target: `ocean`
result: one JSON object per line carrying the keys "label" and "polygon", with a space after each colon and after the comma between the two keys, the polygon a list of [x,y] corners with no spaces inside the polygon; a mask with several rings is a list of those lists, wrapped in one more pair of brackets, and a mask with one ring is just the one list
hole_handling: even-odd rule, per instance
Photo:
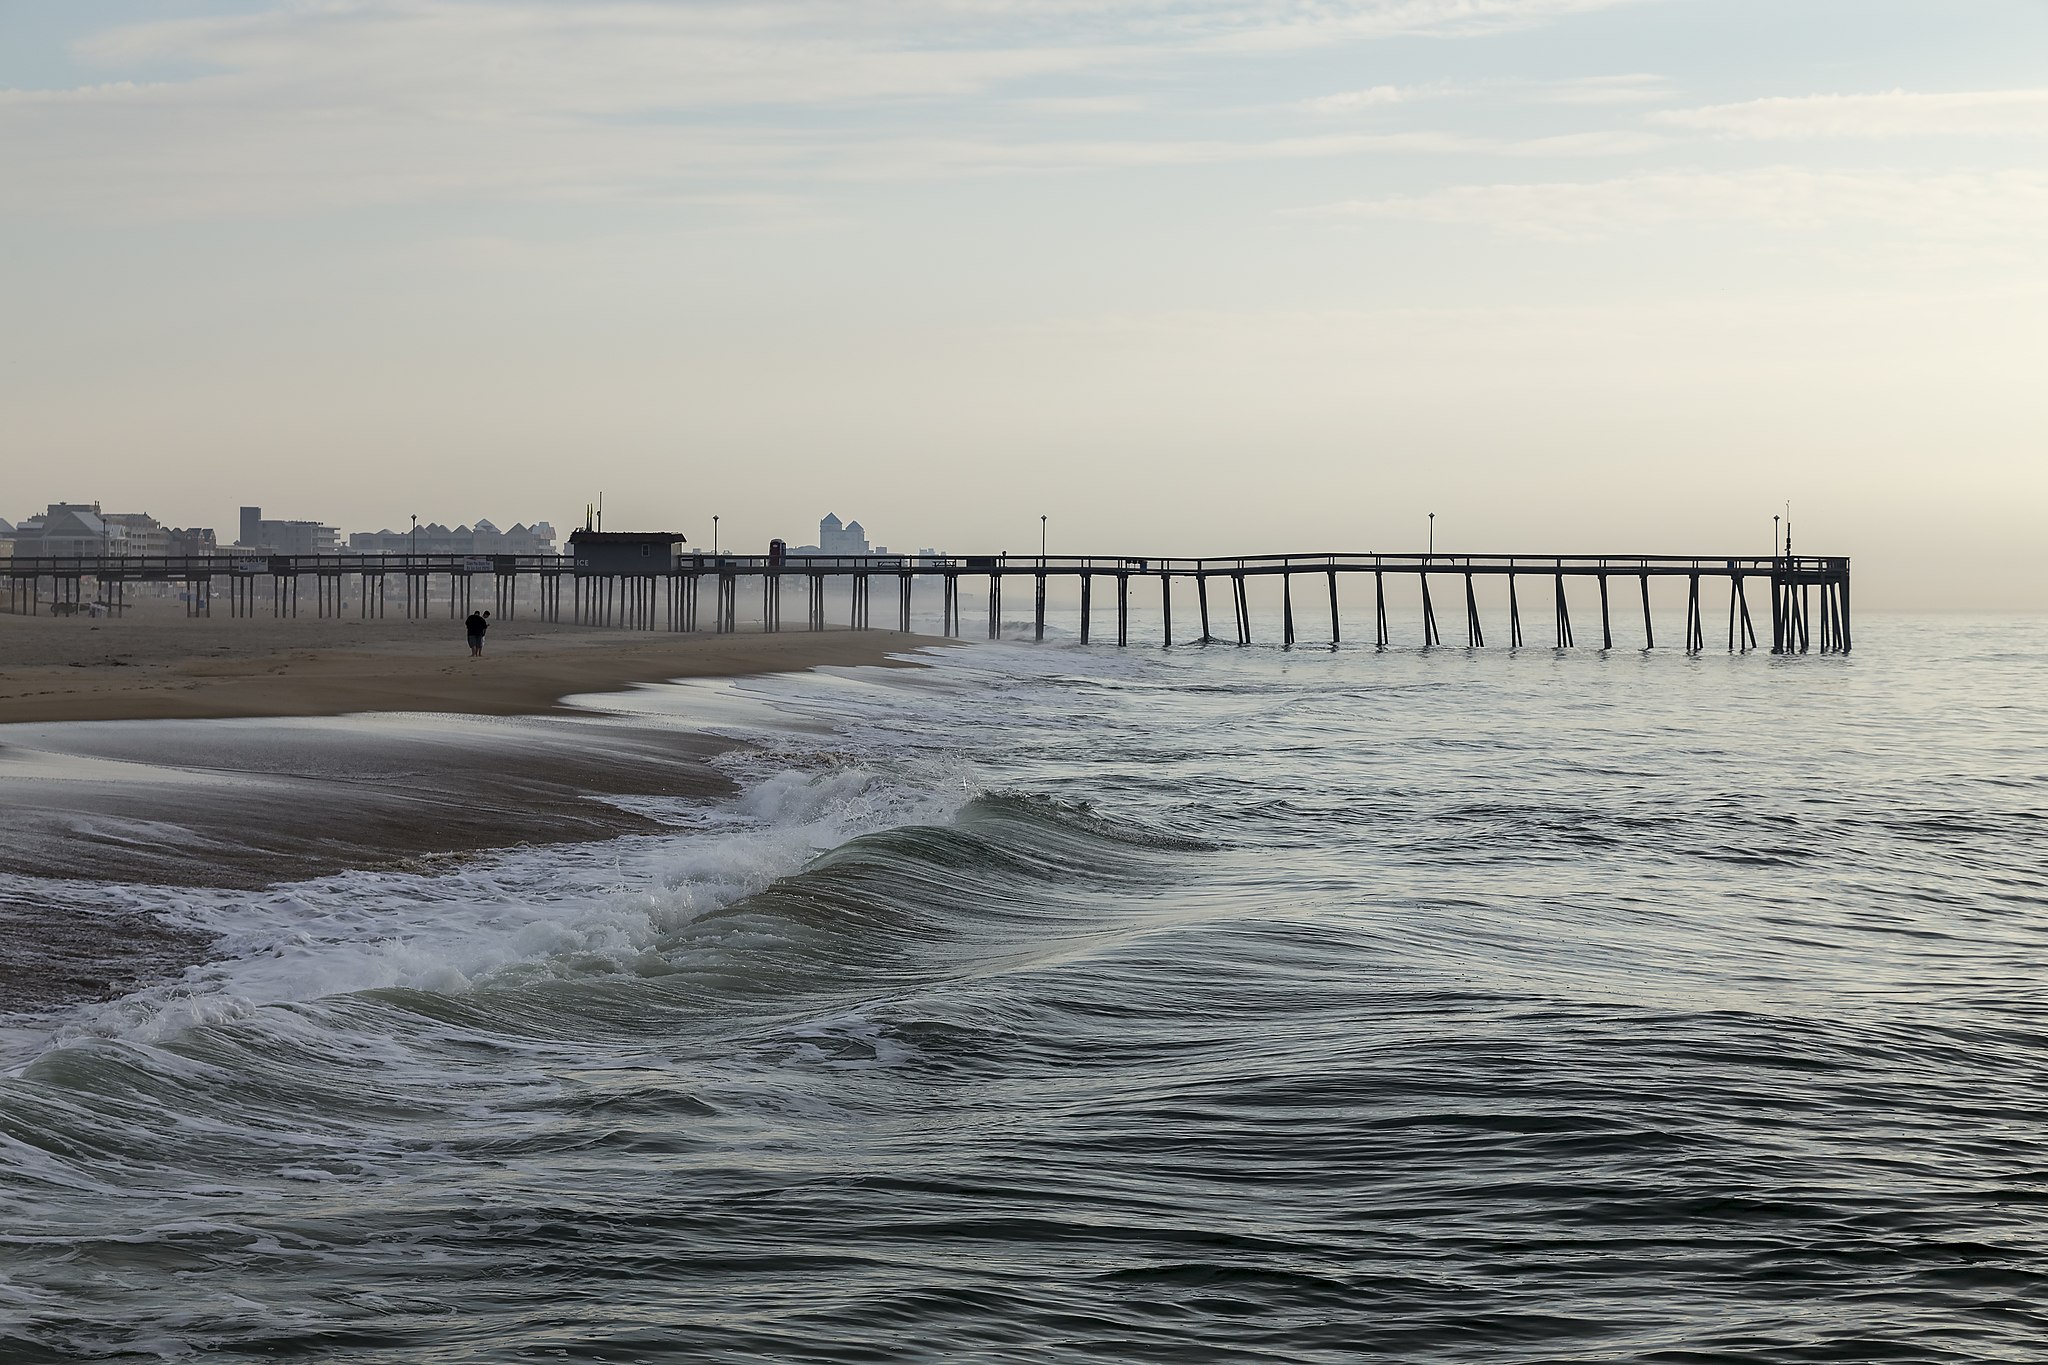
{"label": "ocean", "polygon": [[365,1361],[1963,1362],[2048,1359],[2048,641],[2041,619],[1863,614],[1854,655],[1773,658],[1626,649],[1080,648],[1069,638],[934,651],[929,666],[678,684],[583,701],[611,727],[744,741],[713,760],[733,790],[615,797],[650,826],[632,833],[241,888],[0,878],[0,894],[61,900],[80,919],[138,913],[213,944],[204,960],[117,996],[0,1017],[0,1358],[12,1361],[220,1356]]}

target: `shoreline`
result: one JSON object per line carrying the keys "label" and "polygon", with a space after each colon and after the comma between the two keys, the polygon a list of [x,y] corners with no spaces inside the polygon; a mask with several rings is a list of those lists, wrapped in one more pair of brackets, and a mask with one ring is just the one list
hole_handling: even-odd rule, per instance
{"label": "shoreline", "polygon": [[[0,887],[0,997],[20,1011],[112,998],[210,960],[217,947],[158,915],[177,887],[254,890],[346,872],[426,870],[517,847],[587,843],[674,828],[633,806],[632,798],[716,802],[737,789],[713,761],[740,741],[564,702],[670,680],[743,677],[835,666],[920,667],[890,655],[949,642],[881,630],[712,635],[606,631],[516,621],[492,630],[484,657],[470,658],[458,623],[277,620],[187,621],[181,614],[153,619],[0,618]],[[159,889],[138,902],[77,891],[89,885]]]}
{"label": "shoreline", "polygon": [[0,616],[0,728],[17,723],[319,716],[401,711],[509,717],[567,711],[563,698],[691,677],[735,677],[834,666],[913,666],[889,656],[946,642],[929,637],[882,630],[713,634],[609,630],[512,619],[493,626],[482,658],[469,657],[459,621],[277,618],[191,619],[175,608],[102,619]]}

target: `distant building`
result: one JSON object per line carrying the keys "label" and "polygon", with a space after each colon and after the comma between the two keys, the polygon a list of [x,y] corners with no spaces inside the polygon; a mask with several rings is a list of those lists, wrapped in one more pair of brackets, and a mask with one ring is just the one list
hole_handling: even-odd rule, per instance
{"label": "distant building", "polygon": [[818,544],[795,547],[790,553],[844,556],[862,556],[887,553],[887,547],[870,545],[863,527],[859,521],[844,523],[834,514],[828,513],[820,522]]}
{"label": "distant building", "polygon": [[140,513],[119,514],[111,513],[102,516],[104,522],[126,528],[126,555],[159,557],[169,553],[169,533],[154,517]]}
{"label": "distant building", "polygon": [[821,520],[818,547],[823,554],[862,555],[872,552],[863,528],[858,521],[842,525],[836,514],[829,514]]}
{"label": "distant building", "polygon": [[94,557],[128,553],[128,529],[102,517],[98,503],[74,504],[52,503],[43,514],[25,519],[14,529],[12,540],[15,555],[25,557]]}
{"label": "distant building", "polygon": [[265,519],[259,506],[242,506],[240,510],[240,535],[236,543],[237,548],[267,551],[283,555],[316,555],[337,553],[341,546],[339,529],[315,521]]}
{"label": "distant building", "polygon": [[165,553],[174,557],[210,557],[219,554],[216,533],[212,528],[171,528],[166,531],[167,547]]}
{"label": "distant building", "polygon": [[480,519],[472,526],[449,527],[435,522],[418,526],[416,543],[411,529],[353,533],[348,539],[351,551],[367,554],[476,555],[508,554],[519,555],[553,555],[557,553],[557,533],[550,523],[541,520],[530,526],[520,523],[503,532],[487,519]]}
{"label": "distant building", "polygon": [[684,551],[686,537],[677,532],[609,533],[579,529],[571,533],[569,544],[576,574],[596,576],[631,576],[666,573],[675,568]]}

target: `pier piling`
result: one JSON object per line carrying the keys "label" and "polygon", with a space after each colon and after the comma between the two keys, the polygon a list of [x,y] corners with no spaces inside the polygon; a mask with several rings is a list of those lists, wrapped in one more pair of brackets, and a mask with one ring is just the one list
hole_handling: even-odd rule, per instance
{"label": "pier piling", "polygon": [[[1254,633],[1248,590],[1252,578],[1280,578],[1280,641],[1291,648],[1301,639],[1293,592],[1295,574],[1319,574],[1326,583],[1332,646],[1342,642],[1340,575],[1372,574],[1374,646],[1391,647],[1385,577],[1410,574],[1418,581],[1424,648],[1442,645],[1431,577],[1450,572],[1463,578],[1467,648],[1487,645],[1477,583],[1488,576],[1507,579],[1509,647],[1525,646],[1519,599],[1520,574],[1546,574],[1553,578],[1556,648],[1574,647],[1567,579],[1590,579],[1599,596],[1601,650],[1614,649],[1612,576],[1638,578],[1646,650],[1657,648],[1651,579],[1685,579],[1685,652],[1704,652],[1706,579],[1727,579],[1726,646],[1733,654],[1761,648],[1747,593],[1751,577],[1769,586],[1772,654],[1809,653],[1844,654],[1854,645],[1848,558],[1770,557],[1407,555],[1260,555],[1209,560],[1116,557],[780,556],[685,556],[661,569],[638,573],[590,573],[565,556],[362,555],[24,558],[0,560],[1,610],[40,613],[46,587],[52,612],[125,611],[131,582],[178,584],[187,616],[208,616],[215,594],[224,589],[232,617],[255,616],[264,591],[274,618],[297,616],[301,583],[311,574],[320,618],[383,616],[396,578],[409,620],[438,615],[442,579],[451,618],[467,612],[480,594],[478,576],[490,575],[489,600],[503,620],[515,619],[527,576],[533,580],[531,608],[545,622],[563,622],[562,577],[574,578],[569,616],[577,624],[614,629],[693,631],[705,629],[699,609],[704,578],[712,578],[717,598],[711,630],[736,631],[739,579],[761,580],[761,630],[779,631],[786,577],[804,583],[808,630],[827,630],[833,581],[849,585],[849,628],[870,630],[873,574],[893,574],[898,587],[897,628],[911,629],[916,579],[936,576],[943,586],[943,632],[954,639],[961,635],[960,581],[964,573],[989,574],[989,639],[1001,639],[1004,579],[1031,574],[1033,639],[1044,640],[1054,578],[1078,579],[1083,642],[1093,639],[1093,581],[1103,573],[1116,580],[1118,644],[1130,643],[1132,578],[1158,577],[1162,648],[1174,645],[1174,580],[1194,579],[1202,643],[1217,643],[1208,590],[1212,578],[1228,584],[1236,643],[1250,646]],[[93,603],[85,602],[85,579],[95,583]]]}

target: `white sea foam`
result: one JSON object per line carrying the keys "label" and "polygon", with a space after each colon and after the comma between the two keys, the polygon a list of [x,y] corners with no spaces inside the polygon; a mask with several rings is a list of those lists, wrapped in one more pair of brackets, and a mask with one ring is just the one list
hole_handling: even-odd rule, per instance
{"label": "white sea foam", "polygon": [[[245,1016],[265,1006],[393,987],[457,994],[493,982],[645,971],[663,937],[796,871],[820,852],[865,832],[913,821],[947,819],[972,792],[964,775],[927,762],[913,774],[876,767],[855,735],[825,733],[814,723],[783,724],[792,711],[783,703],[804,689],[779,680],[767,686],[697,683],[637,690],[639,709],[658,725],[715,697],[722,732],[753,742],[718,761],[741,789],[718,804],[664,802],[672,833],[502,851],[425,872],[355,871],[255,891],[135,887],[110,889],[111,899],[151,909],[171,924],[216,937],[210,960],[114,1001],[76,1007],[56,1019],[0,1031],[0,1064],[17,1068],[49,1048],[93,1038],[154,1042]],[[818,685],[842,705],[862,684],[842,676]]]}

